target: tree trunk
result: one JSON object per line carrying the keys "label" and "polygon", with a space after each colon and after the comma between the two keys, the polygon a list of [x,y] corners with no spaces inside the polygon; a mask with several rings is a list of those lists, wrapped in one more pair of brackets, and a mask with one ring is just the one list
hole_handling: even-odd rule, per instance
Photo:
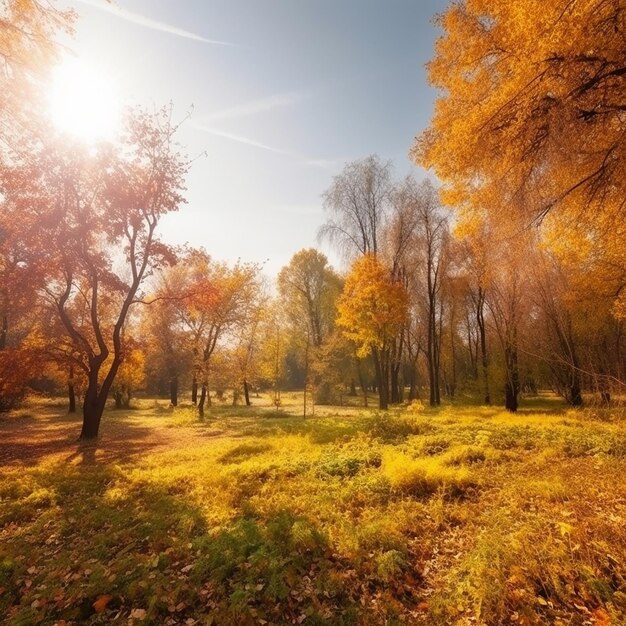
{"label": "tree trunk", "polygon": [[204,420],[204,407],[206,399],[207,393],[207,386],[204,382],[202,385],[199,403],[198,404],[198,408],[200,420]]}
{"label": "tree trunk", "polygon": [[391,400],[391,404],[399,404],[402,400],[402,391],[400,383],[400,371],[401,363],[394,363],[390,366],[390,384]]}
{"label": "tree trunk", "polygon": [[351,379],[350,386],[349,396],[355,396],[357,395],[355,382],[354,379]]}
{"label": "tree trunk", "polygon": [[575,407],[580,407],[583,405],[583,401],[580,382],[577,375],[575,376],[570,387],[569,392],[569,397],[568,399],[570,404]]}
{"label": "tree trunk", "polygon": [[389,396],[388,366],[385,362],[385,355],[384,351],[380,351],[376,349],[372,351],[375,368],[377,386],[379,393],[379,409],[384,410],[388,410]]}
{"label": "tree trunk", "polygon": [[513,383],[508,381],[505,385],[505,409],[511,412],[516,412],[518,407],[518,401],[517,394],[515,391]]}
{"label": "tree trunk", "polygon": [[518,408],[518,396],[520,389],[519,370],[516,345],[508,345],[505,349],[505,357],[507,380],[505,384],[505,408],[511,412],[516,412]]}
{"label": "tree trunk", "polygon": [[74,369],[72,363],[69,370],[68,387],[68,402],[69,404],[68,413],[72,414],[76,412],[76,397],[74,383]]}
{"label": "tree trunk", "polygon": [[173,377],[170,382],[170,401],[172,406],[176,407],[178,403],[178,381],[177,377]]}
{"label": "tree trunk", "polygon": [[118,410],[122,409],[122,392],[118,390],[117,389],[114,393],[115,409]]}
{"label": "tree trunk", "polygon": [[192,382],[192,402],[194,405],[197,404],[198,389],[198,385],[197,380],[195,374],[194,374]]}
{"label": "tree trunk", "polygon": [[98,435],[100,422],[103,414],[108,393],[99,392],[98,387],[98,378],[99,368],[92,369],[86,392],[85,393],[83,405],[83,422],[80,437],[81,440],[95,439]]}
{"label": "tree trunk", "polygon": [[415,363],[410,363],[408,367],[409,367],[409,391],[408,400],[413,401],[418,398],[417,389],[417,367]]}
{"label": "tree trunk", "polygon": [[479,287],[478,294],[477,313],[477,323],[479,328],[482,372],[483,376],[483,382],[484,402],[487,406],[491,404],[489,377],[489,362],[486,344],[486,328],[484,318],[484,309],[485,293],[482,288]]}
{"label": "tree trunk", "polygon": [[69,405],[68,412],[72,414],[76,413],[76,398],[74,385],[70,382],[68,385],[68,401]]}
{"label": "tree trunk", "polygon": [[356,361],[358,378],[359,378],[359,384],[363,395],[363,399],[364,407],[367,408],[368,406],[368,395],[367,386],[365,382],[360,363],[360,361],[357,357]]}
{"label": "tree trunk", "polygon": [[243,382],[243,387],[245,402],[246,406],[251,406],[251,404],[249,392],[249,388],[248,383],[246,379],[244,379]]}

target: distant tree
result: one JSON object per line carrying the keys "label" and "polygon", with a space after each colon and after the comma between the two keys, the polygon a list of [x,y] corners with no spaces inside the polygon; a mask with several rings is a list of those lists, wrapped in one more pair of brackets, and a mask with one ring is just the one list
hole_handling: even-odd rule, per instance
{"label": "distant tree", "polygon": [[522,265],[528,258],[528,240],[521,239],[510,242],[508,247],[500,249],[496,260],[488,294],[487,303],[502,351],[504,363],[504,384],[505,408],[511,412],[516,412],[519,404],[519,396],[522,384],[520,370],[520,338],[527,320],[530,303],[528,296],[529,284],[529,274]]}
{"label": "distant tree", "polygon": [[174,295],[186,294],[178,300],[178,309],[182,326],[188,330],[194,354],[194,375],[201,377],[201,390],[198,406],[199,415],[203,419],[205,403],[211,404],[209,385],[212,368],[211,360],[214,353],[225,342],[233,343],[238,330],[247,325],[254,316],[256,299],[260,292],[259,277],[260,266],[256,264],[238,262],[232,266],[214,261],[204,250],[190,250],[186,257],[182,259],[176,271],[177,280],[169,282]]}
{"label": "distant tree", "polygon": [[158,275],[154,291],[146,300],[148,304],[142,311],[140,330],[146,353],[146,374],[148,387],[162,395],[169,394],[171,406],[178,406],[180,381],[188,378],[193,367],[192,359],[193,341],[181,320],[180,311],[188,294],[185,290],[185,284],[181,283],[185,260],[183,256],[177,264],[167,267]]}
{"label": "distant tree", "polygon": [[407,293],[403,285],[393,280],[384,264],[372,254],[367,254],[355,261],[346,279],[343,291],[338,303],[338,324],[342,329],[346,337],[355,343],[358,355],[362,357],[371,354],[375,365],[377,386],[379,390],[379,407],[387,410],[389,402],[390,364],[391,350],[393,341],[406,319],[407,311]]}
{"label": "distant tree", "polygon": [[137,347],[131,347],[132,343],[127,341],[128,346],[123,356],[122,361],[112,386],[112,393],[115,403],[115,409],[126,409],[130,408],[130,403],[134,393],[145,384],[145,356],[143,351]]}
{"label": "distant tree", "polygon": [[318,237],[322,239],[326,238],[337,246],[349,260],[356,255],[377,254],[379,250],[381,228],[388,211],[392,186],[391,177],[391,162],[382,162],[377,155],[372,155],[364,159],[346,164],[341,174],[334,177],[332,185],[324,194],[324,205],[330,216],[326,223],[319,229]]}
{"label": "distant tree", "polygon": [[[286,318],[292,337],[292,346],[297,346],[304,366],[304,375],[305,383],[315,383],[317,391],[327,399],[331,396],[329,382],[317,377],[315,381],[310,378],[312,367],[321,355],[321,349],[333,331],[336,313],[336,300],[341,290],[341,281],[339,277],[329,265],[326,256],[314,249],[298,251],[292,258],[289,264],[282,269],[278,276],[278,288],[282,304],[285,308]],[[316,374],[321,374],[324,368],[313,368]]]}
{"label": "distant tree", "polygon": [[431,183],[427,181],[421,185],[416,206],[418,224],[414,250],[412,271],[418,275],[419,287],[421,294],[421,303],[426,329],[425,353],[427,360],[431,405],[440,405],[440,373],[443,317],[444,311],[443,286],[447,278],[446,274],[449,261],[449,245],[450,237],[448,215],[439,202],[437,191]]}

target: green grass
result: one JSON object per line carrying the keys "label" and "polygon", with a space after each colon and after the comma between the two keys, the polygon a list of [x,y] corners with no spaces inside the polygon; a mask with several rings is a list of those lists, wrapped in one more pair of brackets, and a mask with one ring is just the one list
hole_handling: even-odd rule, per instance
{"label": "green grass", "polygon": [[[494,407],[448,406],[435,410],[416,404],[384,414],[354,406],[316,408],[316,416],[305,420],[297,415],[299,397],[286,397],[278,417],[272,407],[213,408],[201,424],[190,407],[170,408],[144,400],[137,410],[105,414],[101,447],[106,452],[108,429],[118,429],[133,445],[119,445],[119,455],[51,454],[34,463],[9,465],[0,473],[0,613],[6,624],[288,624],[371,625],[396,624],[461,625],[626,624],[626,425],[618,414],[568,410],[554,398],[539,398],[514,417]],[[29,408],[13,427],[40,426],[39,437],[54,425],[75,426],[55,405]],[[168,446],[141,446],[140,438],[157,428],[169,434]]]}

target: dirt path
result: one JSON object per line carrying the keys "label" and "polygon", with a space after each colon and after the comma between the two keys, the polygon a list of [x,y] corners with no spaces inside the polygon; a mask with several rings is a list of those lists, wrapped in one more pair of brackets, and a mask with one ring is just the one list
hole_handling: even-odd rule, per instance
{"label": "dirt path", "polygon": [[69,416],[58,408],[39,408],[35,418],[26,411],[0,418],[0,466],[35,465],[44,461],[64,459],[71,462],[126,461],[133,457],[151,452],[200,445],[208,439],[221,435],[217,430],[167,427],[167,416],[146,415],[142,410],[135,415],[105,414],[102,421],[100,436],[97,441],[86,444],[78,441],[81,425],[80,416]]}

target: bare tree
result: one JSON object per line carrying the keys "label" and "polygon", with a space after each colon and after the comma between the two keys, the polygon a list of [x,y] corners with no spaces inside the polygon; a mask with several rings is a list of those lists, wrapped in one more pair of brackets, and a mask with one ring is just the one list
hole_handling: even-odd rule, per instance
{"label": "bare tree", "polygon": [[338,247],[348,260],[356,255],[371,254],[377,255],[379,251],[381,228],[389,208],[392,187],[391,176],[391,161],[383,162],[376,154],[369,157],[346,164],[341,174],[334,177],[332,185],[323,195],[325,209],[330,213],[330,217],[318,232],[318,239],[327,239]]}

